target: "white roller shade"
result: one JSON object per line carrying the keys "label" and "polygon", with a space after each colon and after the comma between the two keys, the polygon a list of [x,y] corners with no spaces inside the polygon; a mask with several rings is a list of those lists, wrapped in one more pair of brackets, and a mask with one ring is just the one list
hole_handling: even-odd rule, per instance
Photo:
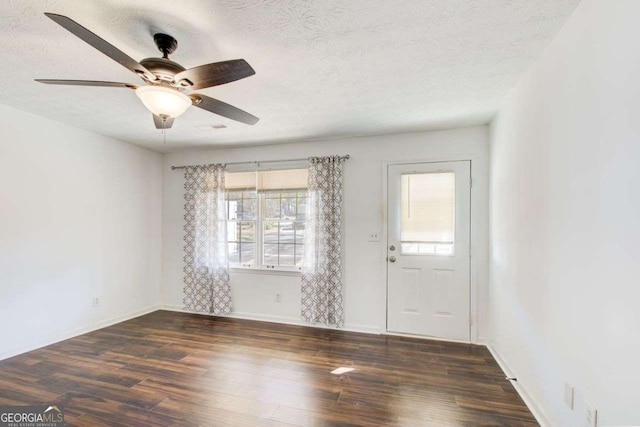
{"label": "white roller shade", "polygon": [[407,174],[401,176],[401,241],[409,242],[454,243],[455,207],[455,175],[452,171],[443,173]]}
{"label": "white roller shade", "polygon": [[244,190],[275,191],[296,190],[307,189],[308,169],[289,169],[287,170],[275,170],[252,172],[227,172],[225,177],[227,190]]}
{"label": "white roller shade", "polygon": [[255,170],[250,172],[226,172],[225,177],[225,186],[226,190],[255,190],[257,177]]}

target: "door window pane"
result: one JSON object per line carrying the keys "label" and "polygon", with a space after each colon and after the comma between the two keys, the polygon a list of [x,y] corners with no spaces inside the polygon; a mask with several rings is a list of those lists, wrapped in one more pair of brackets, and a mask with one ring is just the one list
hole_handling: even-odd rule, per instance
{"label": "door window pane", "polygon": [[453,255],[455,228],[455,174],[451,172],[440,172],[436,173],[406,174],[401,175],[401,253],[405,254],[426,255]]}

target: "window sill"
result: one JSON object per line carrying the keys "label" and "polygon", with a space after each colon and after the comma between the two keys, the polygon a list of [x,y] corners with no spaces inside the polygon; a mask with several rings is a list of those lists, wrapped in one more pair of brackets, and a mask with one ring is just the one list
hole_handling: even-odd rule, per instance
{"label": "window sill", "polygon": [[301,276],[302,272],[299,270],[281,270],[277,269],[257,268],[229,267],[230,273],[243,273],[265,275],[293,276]]}

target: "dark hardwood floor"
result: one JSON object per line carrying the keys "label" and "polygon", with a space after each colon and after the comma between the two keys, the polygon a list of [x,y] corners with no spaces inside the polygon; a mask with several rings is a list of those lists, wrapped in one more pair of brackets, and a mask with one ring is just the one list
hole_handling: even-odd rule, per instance
{"label": "dark hardwood floor", "polygon": [[[538,425],[486,348],[479,346],[386,336],[382,336],[161,311],[147,315],[71,339],[0,362],[0,405],[58,404],[64,407],[67,426],[292,426],[534,426]],[[330,374],[331,370],[342,366],[356,369],[340,376]]]}

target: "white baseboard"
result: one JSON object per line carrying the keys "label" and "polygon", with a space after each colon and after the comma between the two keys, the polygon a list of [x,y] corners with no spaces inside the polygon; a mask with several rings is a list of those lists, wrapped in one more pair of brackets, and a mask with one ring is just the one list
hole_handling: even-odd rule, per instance
{"label": "white baseboard", "polygon": [[396,332],[388,330],[384,332],[385,335],[401,337],[412,338],[426,340],[441,341],[446,342],[466,344],[473,344],[472,342],[463,340],[451,339],[432,336],[424,335],[420,335],[404,333]]}
{"label": "white baseboard", "polygon": [[[543,427],[552,427],[552,424],[541,409],[540,407],[526,390],[523,385],[517,381],[513,381],[511,382],[515,389],[538,422]],[[518,377],[508,366],[503,358],[499,354],[496,349],[489,344],[485,345],[490,352],[507,377]]]}
{"label": "white baseboard", "polygon": [[485,345],[483,346],[488,346],[490,342],[487,337],[482,336],[478,336],[475,341],[474,344]]}
{"label": "white baseboard", "polygon": [[[235,312],[230,315],[219,317],[226,317],[239,319],[260,321],[292,325],[318,328],[325,329],[335,329],[343,331],[373,334],[382,334],[381,328],[361,325],[346,325],[341,328],[337,328],[325,325],[317,325],[307,323],[298,318],[250,313],[244,312]],[[162,309],[172,311],[196,314],[207,315],[206,313],[201,313],[185,310],[179,306],[163,306]]]}
{"label": "white baseboard", "polygon": [[56,343],[115,324],[158,310],[161,307],[158,305],[151,306],[118,316],[99,321],[89,325],[64,332],[43,340],[36,341],[13,349],[5,350],[0,353],[0,360],[6,359]]}

